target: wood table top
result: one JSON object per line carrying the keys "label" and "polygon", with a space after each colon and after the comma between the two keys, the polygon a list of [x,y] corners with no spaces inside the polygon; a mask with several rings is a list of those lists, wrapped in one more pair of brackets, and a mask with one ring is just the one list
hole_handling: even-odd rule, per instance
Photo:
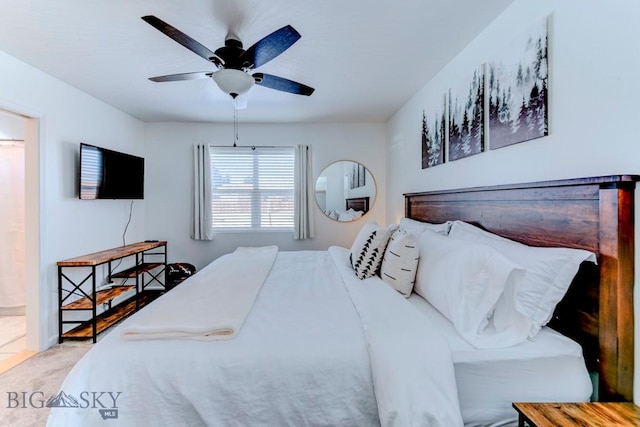
{"label": "wood table top", "polygon": [[571,403],[536,403],[514,402],[513,407],[530,423],[537,427],[605,427],[640,426],[640,407],[630,402],[593,402]]}
{"label": "wood table top", "polygon": [[155,242],[139,242],[90,254],[88,254],[65,260],[56,262],[58,266],[92,266],[102,264],[107,262],[113,260],[166,245],[167,241],[159,241]]}

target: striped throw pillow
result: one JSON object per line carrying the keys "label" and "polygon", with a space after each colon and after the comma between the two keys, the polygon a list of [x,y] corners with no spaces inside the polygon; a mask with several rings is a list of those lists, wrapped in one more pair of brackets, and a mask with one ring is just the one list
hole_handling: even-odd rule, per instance
{"label": "striped throw pillow", "polygon": [[419,258],[419,246],[418,248],[416,237],[403,228],[398,228],[391,236],[384,255],[381,265],[380,277],[387,283],[403,295],[408,298],[413,290]]}

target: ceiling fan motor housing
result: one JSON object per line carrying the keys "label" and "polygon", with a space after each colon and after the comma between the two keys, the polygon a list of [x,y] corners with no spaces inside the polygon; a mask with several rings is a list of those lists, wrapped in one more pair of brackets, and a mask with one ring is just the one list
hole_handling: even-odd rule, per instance
{"label": "ceiling fan motor housing", "polygon": [[225,41],[225,46],[218,48],[214,53],[224,61],[224,68],[229,68],[239,70],[247,69],[254,65],[242,58],[242,54],[245,52],[242,42],[235,38],[228,37]]}

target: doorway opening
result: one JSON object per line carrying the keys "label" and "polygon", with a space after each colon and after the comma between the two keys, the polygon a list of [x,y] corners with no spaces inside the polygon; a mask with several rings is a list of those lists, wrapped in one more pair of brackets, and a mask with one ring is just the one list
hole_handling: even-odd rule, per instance
{"label": "doorway opening", "polygon": [[3,209],[0,209],[0,362],[26,349],[26,316],[25,245],[25,155],[24,138],[25,118],[0,110],[0,198],[3,202]]}
{"label": "doorway opening", "polygon": [[0,197],[3,207],[0,211],[0,373],[19,363],[40,349],[39,336],[39,261],[40,257],[39,232],[40,227],[39,220],[39,120],[0,108]]}

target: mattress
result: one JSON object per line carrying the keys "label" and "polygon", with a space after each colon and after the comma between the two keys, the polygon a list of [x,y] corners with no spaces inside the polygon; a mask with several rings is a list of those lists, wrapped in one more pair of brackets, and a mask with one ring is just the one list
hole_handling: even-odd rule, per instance
{"label": "mattress", "polygon": [[465,341],[456,331],[453,324],[423,298],[414,293],[407,299],[423,315],[427,317],[441,331],[451,350],[462,416],[466,426],[517,426],[517,415],[511,404],[515,401],[567,401],[571,402],[588,401],[592,392],[592,384],[585,363],[580,345],[550,328],[544,327],[536,337],[512,347],[497,349],[476,349]]}

